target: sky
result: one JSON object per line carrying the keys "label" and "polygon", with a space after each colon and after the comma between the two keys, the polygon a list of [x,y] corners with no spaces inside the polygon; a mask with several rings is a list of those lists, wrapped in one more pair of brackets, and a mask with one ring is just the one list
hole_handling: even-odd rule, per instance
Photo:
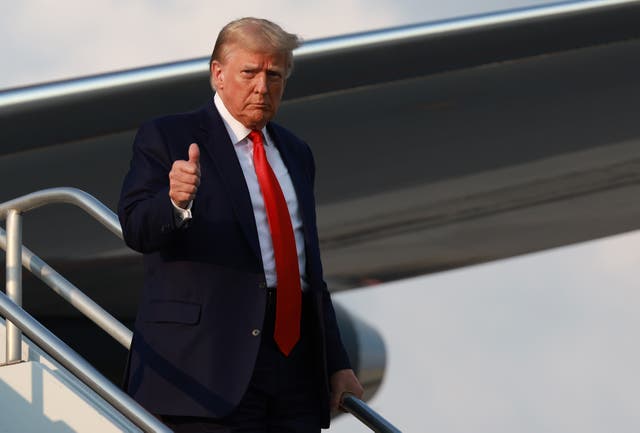
{"label": "sky", "polygon": [[[610,238],[438,274],[337,294],[335,300],[379,330],[387,346],[387,370],[383,386],[370,403],[405,432],[473,433],[542,432],[640,432],[640,375],[636,374],[640,363],[640,321],[639,260],[640,231]],[[67,1],[5,1],[0,12],[0,89],[198,57],[207,57],[220,26],[232,19],[248,15],[267,17],[307,40],[322,37],[552,2],[504,0],[331,0],[308,2],[285,0],[232,2],[147,0]],[[364,432],[368,430],[347,416],[336,421],[331,432]]]}

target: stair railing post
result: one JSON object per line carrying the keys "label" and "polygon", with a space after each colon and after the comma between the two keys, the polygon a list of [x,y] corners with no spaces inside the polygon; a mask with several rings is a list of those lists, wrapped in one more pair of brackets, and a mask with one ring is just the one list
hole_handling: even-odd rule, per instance
{"label": "stair railing post", "polygon": [[[19,211],[12,209],[7,213],[6,224],[7,239],[6,260],[6,293],[9,298],[19,306],[22,306],[22,262],[21,258],[22,252],[22,217]],[[6,364],[20,362],[22,359],[22,334],[19,328],[8,320],[6,322]]]}

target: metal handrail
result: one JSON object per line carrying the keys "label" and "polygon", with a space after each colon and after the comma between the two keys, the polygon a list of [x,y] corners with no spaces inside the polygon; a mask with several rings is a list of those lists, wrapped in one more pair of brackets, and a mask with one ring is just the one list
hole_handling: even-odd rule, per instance
{"label": "metal handrail", "polygon": [[[34,275],[46,284],[55,292],[73,306],[107,333],[128,350],[130,348],[133,332],[124,325],[78,288],[70,282],[25,246],[23,244],[22,249],[22,265]],[[6,232],[0,227],[0,248],[7,250],[7,239]]]}
{"label": "metal handrail", "polygon": [[11,210],[23,213],[48,204],[57,203],[65,203],[72,204],[82,209],[121,239],[123,239],[122,232],[119,221],[115,213],[93,196],[79,189],[70,187],[59,187],[46,189],[31,193],[0,204],[0,220],[5,219]]}
{"label": "metal handrail", "polygon": [[172,431],[128,395],[108,380],[90,364],[39,322],[11,300],[4,293],[0,292],[0,313],[24,332],[31,340],[82,381],[127,418],[146,432],[170,433]]}
{"label": "metal handrail", "polygon": [[0,312],[6,319],[7,344],[6,363],[20,362],[22,358],[21,350],[22,342],[21,333],[23,332],[57,361],[109,403],[125,417],[144,430],[150,432],[171,432],[168,428],[125,393],[114,385],[79,355],[26,312],[22,308],[22,265],[26,268],[126,348],[130,348],[132,337],[131,331],[22,244],[22,213],[52,203],[69,203],[81,208],[122,240],[122,233],[119,222],[115,214],[107,207],[88,193],[75,188],[51,188],[26,195],[4,203],[0,205],[0,220],[7,218],[6,231],[0,228],[0,247],[6,250],[7,278],[7,295],[0,293]]}
{"label": "metal handrail", "polygon": [[[123,238],[119,221],[114,212],[90,194],[76,188],[60,187],[37,191],[0,204],[0,220],[7,218],[7,232],[0,231],[0,246],[7,251],[6,259],[7,263],[6,293],[17,305],[22,306],[22,283],[20,263],[101,328],[128,349],[132,338],[132,332],[121,323],[28,249],[22,245],[22,213],[53,203],[67,203],[79,207],[121,239]],[[22,359],[20,331],[8,320],[6,345],[7,349],[7,362],[18,362]]]}
{"label": "metal handrail", "polygon": [[[10,297],[16,304],[22,305],[22,270],[20,262],[20,258],[22,245],[22,220],[18,211],[14,210],[10,210],[7,214],[7,221],[6,226],[11,236],[8,235],[6,251],[6,295]],[[21,348],[21,334],[20,329],[11,322],[7,320],[6,327],[6,363],[18,362],[22,359]]]}
{"label": "metal handrail", "polygon": [[351,394],[347,394],[342,399],[341,408],[351,414],[376,433],[400,433],[402,432],[364,402]]}

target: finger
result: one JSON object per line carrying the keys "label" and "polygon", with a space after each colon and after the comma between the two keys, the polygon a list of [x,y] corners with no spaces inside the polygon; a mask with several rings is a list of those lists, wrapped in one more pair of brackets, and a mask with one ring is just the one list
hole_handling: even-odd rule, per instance
{"label": "finger", "polygon": [[332,398],[330,404],[330,409],[331,411],[335,411],[339,409],[339,406],[335,398]]}
{"label": "finger", "polygon": [[169,196],[176,202],[195,199],[197,192],[197,188],[194,186],[187,186],[189,187],[182,186],[178,186],[172,185],[169,192]]}
{"label": "finger", "polygon": [[341,397],[342,397],[341,393],[332,393],[331,395],[331,399],[330,404],[331,410],[336,410],[340,409]]}
{"label": "finger", "polygon": [[175,175],[179,173],[186,173],[199,176],[200,175],[199,164],[193,163],[188,161],[178,160],[173,163],[172,170],[169,172]]}
{"label": "finger", "polygon": [[199,163],[200,154],[199,147],[196,143],[192,143],[189,148],[188,152],[189,158],[189,162],[198,165]]}
{"label": "finger", "polygon": [[200,182],[200,178],[198,174],[191,174],[187,172],[178,170],[171,172],[169,176],[171,184],[184,184],[188,185],[199,186]]}
{"label": "finger", "polygon": [[352,393],[346,391],[342,393],[341,393],[340,397],[339,397],[337,405],[338,405],[338,409],[344,412],[348,412],[347,411],[343,406],[344,400],[348,395],[352,395]]}
{"label": "finger", "polygon": [[171,193],[172,192],[179,193],[196,194],[197,190],[198,189],[196,185],[177,182],[172,182],[170,186]]}

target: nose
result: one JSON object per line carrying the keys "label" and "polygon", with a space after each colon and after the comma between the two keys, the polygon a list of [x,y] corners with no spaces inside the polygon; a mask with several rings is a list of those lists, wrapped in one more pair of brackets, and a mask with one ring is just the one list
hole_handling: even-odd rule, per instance
{"label": "nose", "polygon": [[254,89],[255,93],[262,94],[264,94],[263,95],[267,93],[267,74],[265,73],[261,73],[256,75],[255,80],[255,84]]}

